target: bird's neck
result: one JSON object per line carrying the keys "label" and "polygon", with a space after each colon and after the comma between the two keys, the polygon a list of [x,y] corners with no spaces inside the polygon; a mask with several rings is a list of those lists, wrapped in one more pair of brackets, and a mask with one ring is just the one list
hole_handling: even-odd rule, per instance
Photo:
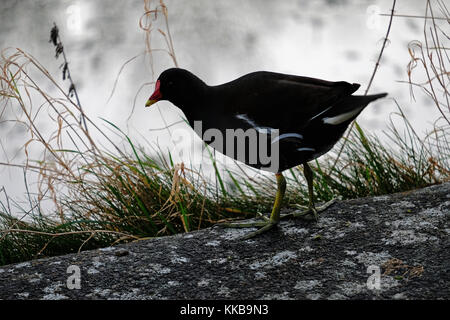
{"label": "bird's neck", "polygon": [[172,101],[172,103],[181,109],[184,113],[187,119],[192,126],[193,122],[197,120],[201,120],[204,116],[205,112],[209,109],[209,104],[205,101],[209,101],[209,98],[211,91],[209,86],[203,83],[201,86],[197,86],[193,89],[187,94],[179,101]]}

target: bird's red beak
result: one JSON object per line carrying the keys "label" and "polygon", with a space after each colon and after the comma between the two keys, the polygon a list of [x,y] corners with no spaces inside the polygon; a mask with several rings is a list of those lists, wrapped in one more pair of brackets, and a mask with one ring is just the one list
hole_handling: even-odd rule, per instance
{"label": "bird's red beak", "polygon": [[162,99],[162,95],[160,91],[160,82],[158,79],[155,86],[155,90],[154,92],[150,97],[146,103],[145,106],[148,107]]}

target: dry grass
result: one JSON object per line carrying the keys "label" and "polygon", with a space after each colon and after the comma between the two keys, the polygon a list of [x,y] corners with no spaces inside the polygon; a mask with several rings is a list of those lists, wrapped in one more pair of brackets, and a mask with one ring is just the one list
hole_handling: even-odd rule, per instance
{"label": "dry grass", "polygon": [[423,266],[410,266],[406,264],[401,260],[396,258],[392,258],[384,263],[381,267],[385,270],[383,275],[392,275],[399,280],[403,279],[408,280],[421,276],[424,271]]}
{"label": "dry grass", "polygon": [[[0,261],[7,262],[63,252],[53,245],[64,243],[67,252],[99,246],[104,246],[118,242],[191,231],[210,225],[224,218],[225,207],[250,208],[251,196],[243,200],[227,196],[212,200],[211,186],[203,179],[201,174],[181,164],[174,164],[158,149],[155,157],[151,157],[140,147],[134,145],[129,137],[113,124],[104,119],[109,129],[102,129],[88,117],[35,58],[21,50],[4,51],[1,63],[0,90],[4,114],[6,108],[20,108],[15,114],[17,122],[24,126],[29,137],[23,149],[27,157],[22,167],[27,172],[37,174],[37,196],[29,201],[37,202],[19,220],[13,216],[10,205],[4,206],[0,216],[2,226],[0,238]],[[44,76],[57,90],[58,97],[51,96],[40,87],[33,74],[39,74],[41,83]],[[55,213],[42,213],[40,202],[48,200],[53,202]],[[42,157],[36,160],[31,158],[31,147],[42,151]],[[44,122],[56,129],[49,133],[39,126]],[[119,142],[112,141],[110,129],[123,139]],[[79,113],[85,119],[87,127],[79,119]],[[18,246],[27,253],[17,253]],[[93,136],[102,138],[100,145]],[[43,101],[36,108],[35,101]],[[12,162],[4,165],[18,166]]]}

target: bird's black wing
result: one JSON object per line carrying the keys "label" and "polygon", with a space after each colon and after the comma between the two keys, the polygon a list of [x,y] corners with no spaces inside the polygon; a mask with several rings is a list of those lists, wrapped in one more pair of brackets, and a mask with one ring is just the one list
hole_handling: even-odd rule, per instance
{"label": "bird's black wing", "polygon": [[238,117],[242,122],[246,122],[250,126],[255,126],[279,129],[283,127],[283,131],[298,130],[313,118],[324,112],[343,99],[349,96],[359,88],[359,84],[352,84],[343,81],[333,82],[312,78],[269,72],[255,72],[218,87],[224,93],[222,102],[228,113]]}

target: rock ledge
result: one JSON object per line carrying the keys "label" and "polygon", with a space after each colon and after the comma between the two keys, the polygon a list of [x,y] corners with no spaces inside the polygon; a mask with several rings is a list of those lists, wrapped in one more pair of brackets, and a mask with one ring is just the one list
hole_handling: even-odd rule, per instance
{"label": "rock ledge", "polygon": [[196,232],[154,239],[107,248],[0,267],[0,299],[450,299],[450,182],[410,192],[338,202],[328,209],[317,223],[298,220],[287,220],[280,223],[279,227],[253,239],[243,241],[238,238],[253,229],[224,229],[217,226]]}

